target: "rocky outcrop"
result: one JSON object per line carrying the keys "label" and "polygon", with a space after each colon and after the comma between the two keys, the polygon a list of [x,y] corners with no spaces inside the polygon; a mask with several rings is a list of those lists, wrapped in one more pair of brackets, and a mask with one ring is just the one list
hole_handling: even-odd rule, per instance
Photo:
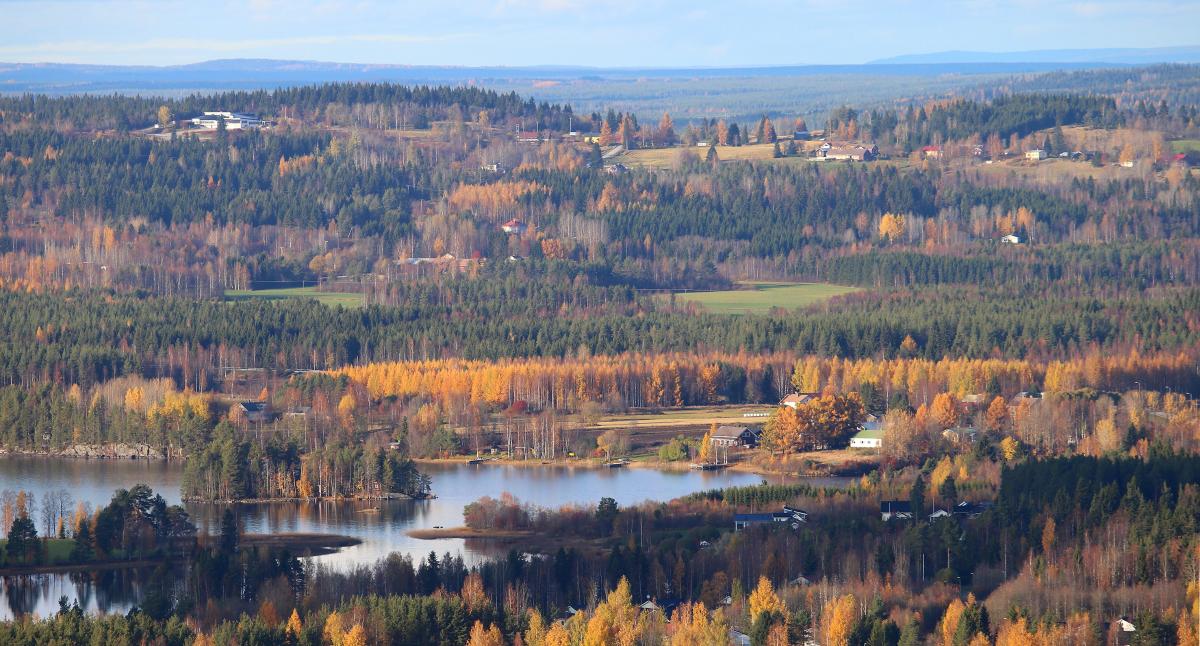
{"label": "rocky outcrop", "polygon": [[143,444],[129,444],[116,443],[101,445],[75,445],[67,447],[60,454],[67,457],[109,458],[122,459],[149,459],[160,460],[165,458],[162,451],[149,445]]}
{"label": "rocky outcrop", "polygon": [[81,444],[68,446],[60,450],[39,451],[17,450],[5,450],[1,452],[19,455],[48,455],[68,457],[107,459],[141,459],[160,460],[168,458],[162,450],[146,444],[111,443],[100,445]]}

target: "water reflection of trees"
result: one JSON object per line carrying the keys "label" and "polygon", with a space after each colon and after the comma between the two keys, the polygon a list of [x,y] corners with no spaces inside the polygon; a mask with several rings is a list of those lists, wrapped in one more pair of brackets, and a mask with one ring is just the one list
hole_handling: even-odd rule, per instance
{"label": "water reflection of trees", "polygon": [[143,584],[148,573],[142,570],[125,569],[61,574],[43,574],[0,577],[0,589],[10,617],[18,617],[36,613],[42,617],[58,611],[60,598],[66,597],[68,603],[73,603],[90,612],[111,613],[115,612],[122,613],[133,607],[141,597]]}
{"label": "water reflection of trees", "polygon": [[[429,511],[430,501],[422,500],[326,501],[298,501],[240,504],[235,508],[242,531],[249,533],[332,533],[366,537],[384,528],[407,526],[414,520],[424,516]],[[218,533],[225,505],[202,503],[187,504],[187,509],[199,528],[211,534]]]}
{"label": "water reflection of trees", "polygon": [[80,608],[90,609],[95,605],[93,577],[95,573],[87,572],[79,572],[68,575],[75,588],[75,601]]}
{"label": "water reflection of trees", "polygon": [[102,613],[111,612],[115,609],[129,608],[136,604],[141,597],[141,588],[149,570],[137,569],[116,569],[118,570],[101,571],[93,573],[93,582],[92,586],[95,596],[95,609]]}
{"label": "water reflection of trees", "polygon": [[9,576],[3,577],[3,589],[7,605],[13,616],[20,616],[28,614],[37,609],[39,600],[45,598],[49,588],[49,577],[45,575],[31,575],[27,576]]}

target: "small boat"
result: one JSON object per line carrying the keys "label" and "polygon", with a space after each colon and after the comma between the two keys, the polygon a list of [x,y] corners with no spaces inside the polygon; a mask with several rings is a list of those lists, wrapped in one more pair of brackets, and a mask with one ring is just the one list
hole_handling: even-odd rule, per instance
{"label": "small boat", "polygon": [[482,463],[486,460],[484,458],[480,458],[472,458],[467,461],[467,465],[477,465]]}
{"label": "small boat", "polygon": [[379,513],[382,509],[379,507],[373,507],[371,508],[366,508],[358,510],[358,513]]}
{"label": "small boat", "polygon": [[618,468],[625,467],[628,461],[624,460],[619,460],[615,461],[609,462],[605,465],[609,468]]}
{"label": "small boat", "polygon": [[726,468],[728,465],[724,464],[710,463],[690,463],[690,469],[707,471],[708,470],[717,470]]}

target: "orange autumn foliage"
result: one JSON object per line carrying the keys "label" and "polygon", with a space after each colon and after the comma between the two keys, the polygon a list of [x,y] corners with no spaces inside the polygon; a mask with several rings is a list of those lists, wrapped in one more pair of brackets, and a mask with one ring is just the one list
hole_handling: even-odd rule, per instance
{"label": "orange autumn foliage", "polygon": [[471,211],[490,220],[498,222],[511,217],[521,200],[527,196],[546,193],[549,189],[536,182],[521,180],[519,181],[503,181],[485,185],[461,184],[448,195],[447,200],[451,208],[458,211]]}

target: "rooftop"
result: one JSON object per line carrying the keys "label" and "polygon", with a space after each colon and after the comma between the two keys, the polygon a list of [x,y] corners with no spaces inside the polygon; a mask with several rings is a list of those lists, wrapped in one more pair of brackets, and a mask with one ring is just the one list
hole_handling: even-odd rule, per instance
{"label": "rooftop", "polygon": [[854,435],[854,438],[859,439],[878,439],[882,440],[884,436],[884,431],[880,428],[868,428],[865,423],[863,427],[859,432]]}

